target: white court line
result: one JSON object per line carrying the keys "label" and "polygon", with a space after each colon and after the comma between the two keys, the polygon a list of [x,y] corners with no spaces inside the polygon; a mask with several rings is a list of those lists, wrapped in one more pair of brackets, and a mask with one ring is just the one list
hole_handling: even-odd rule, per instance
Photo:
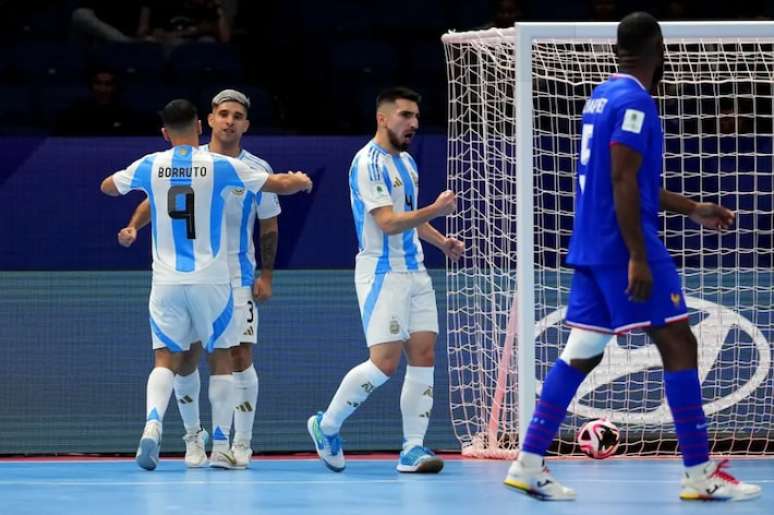
{"label": "white court line", "polygon": [[[343,480],[214,480],[148,481],[108,481],[36,480],[0,480],[0,486],[157,486],[173,486],[177,488],[183,485],[201,486],[212,485],[273,485],[346,484],[410,484],[418,482],[405,479],[363,480],[348,480]],[[633,484],[675,484],[675,480],[644,480],[633,479],[629,480],[589,479],[569,479],[570,483],[602,483]],[[491,484],[498,485],[500,481],[489,479],[461,479],[454,480],[429,479],[432,483],[449,484]],[[774,479],[765,479],[747,482],[760,484],[774,483]]]}

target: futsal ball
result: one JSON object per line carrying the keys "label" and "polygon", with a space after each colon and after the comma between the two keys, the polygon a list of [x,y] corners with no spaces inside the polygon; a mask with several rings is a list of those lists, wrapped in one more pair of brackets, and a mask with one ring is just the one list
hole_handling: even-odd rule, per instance
{"label": "futsal ball", "polygon": [[619,439],[620,433],[619,429],[613,423],[606,419],[597,419],[588,422],[581,427],[577,435],[577,441],[582,452],[589,457],[596,459],[605,459],[615,454],[618,448],[620,441]]}

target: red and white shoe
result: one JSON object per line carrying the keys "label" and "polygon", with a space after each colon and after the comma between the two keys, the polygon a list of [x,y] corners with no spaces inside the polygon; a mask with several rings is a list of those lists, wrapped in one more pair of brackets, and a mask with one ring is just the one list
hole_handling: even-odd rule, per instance
{"label": "red and white shoe", "polygon": [[709,462],[702,472],[693,477],[686,474],[682,481],[683,489],[680,494],[680,499],[694,501],[739,501],[752,499],[760,496],[761,492],[760,486],[742,482],[724,470],[729,464],[728,460],[723,460],[718,463],[714,462]]}

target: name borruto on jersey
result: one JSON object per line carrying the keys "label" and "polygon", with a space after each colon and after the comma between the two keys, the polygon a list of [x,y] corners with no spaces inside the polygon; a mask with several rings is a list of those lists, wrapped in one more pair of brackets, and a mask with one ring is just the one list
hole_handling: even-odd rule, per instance
{"label": "name borruto on jersey", "polygon": [[160,178],[173,178],[180,177],[187,178],[206,177],[208,172],[206,166],[179,167],[167,166],[158,166],[157,176]]}

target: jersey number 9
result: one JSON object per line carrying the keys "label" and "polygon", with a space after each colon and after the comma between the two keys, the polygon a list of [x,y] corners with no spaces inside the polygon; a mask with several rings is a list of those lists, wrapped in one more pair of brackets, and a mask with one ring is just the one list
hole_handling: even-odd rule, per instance
{"label": "jersey number 9", "polygon": [[[191,240],[196,239],[195,222],[195,213],[194,190],[189,186],[174,186],[169,189],[167,199],[167,211],[169,216],[173,219],[184,219],[186,222],[186,227],[187,239]],[[182,210],[177,208],[177,200],[179,195],[184,195],[185,204]]]}

